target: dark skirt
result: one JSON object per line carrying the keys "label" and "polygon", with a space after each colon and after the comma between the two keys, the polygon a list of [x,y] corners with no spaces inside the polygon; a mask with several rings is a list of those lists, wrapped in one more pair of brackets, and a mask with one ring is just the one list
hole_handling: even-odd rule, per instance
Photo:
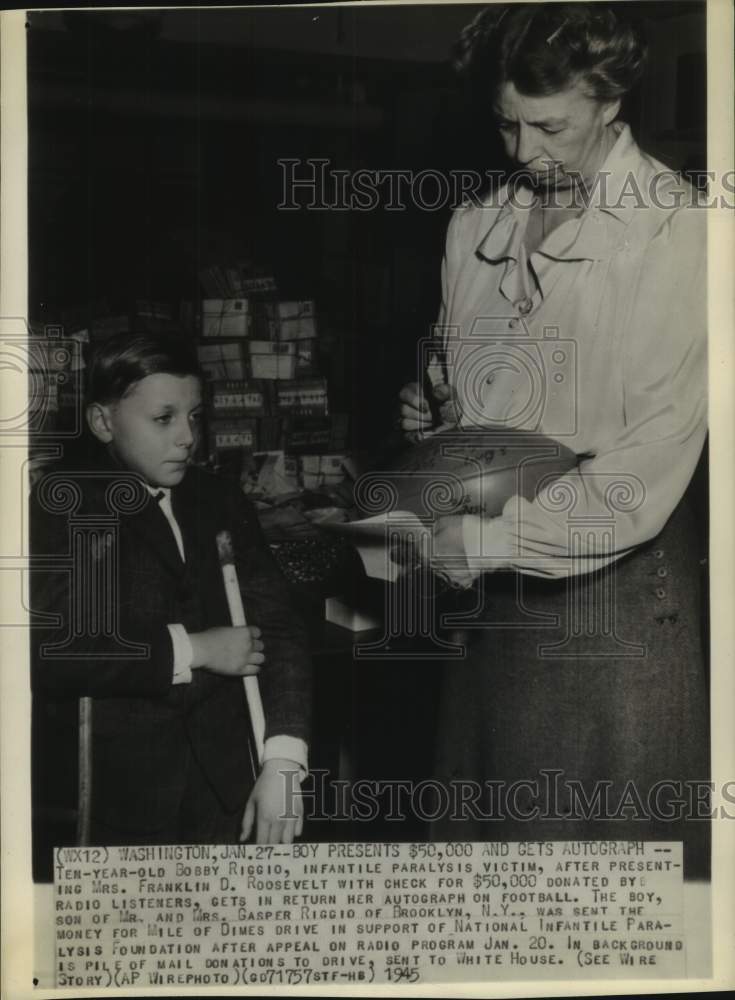
{"label": "dark skirt", "polygon": [[684,498],[658,537],[606,570],[565,580],[548,581],[517,574],[489,574],[482,578],[475,607],[466,610],[454,633],[466,644],[466,658],[445,664],[440,703],[435,777],[448,789],[446,813],[434,824],[433,835],[440,840],[683,840],[686,877],[709,876],[708,782],[709,778],[708,691],[702,605],[707,576],[700,527],[690,497]]}

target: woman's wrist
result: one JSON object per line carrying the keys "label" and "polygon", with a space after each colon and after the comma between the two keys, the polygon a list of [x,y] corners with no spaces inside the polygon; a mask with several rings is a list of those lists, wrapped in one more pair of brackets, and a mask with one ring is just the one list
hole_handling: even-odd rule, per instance
{"label": "woman's wrist", "polygon": [[500,517],[486,518],[476,515],[464,515],[462,519],[462,536],[465,555],[471,575],[476,578],[483,572],[507,569],[512,563],[512,555],[506,527]]}

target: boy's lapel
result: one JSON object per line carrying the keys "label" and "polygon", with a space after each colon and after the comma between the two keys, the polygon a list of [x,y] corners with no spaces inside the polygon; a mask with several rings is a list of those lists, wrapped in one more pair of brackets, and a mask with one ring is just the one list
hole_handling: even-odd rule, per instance
{"label": "boy's lapel", "polygon": [[158,556],[167,569],[177,576],[181,576],[184,568],[171,526],[160,507],[157,500],[151,495],[150,501],[142,511],[126,519],[127,523],[127,530],[137,536],[138,540]]}
{"label": "boy's lapel", "polygon": [[[171,527],[156,499],[152,495],[143,508],[128,513],[118,508],[118,514],[121,545],[138,543],[157,555],[166,568],[177,577],[181,576],[184,568]],[[94,446],[89,465],[96,475],[84,480],[84,490],[86,506],[90,513],[103,514],[109,516],[111,512],[107,498],[110,486],[119,478],[128,485],[132,474],[120,468],[108,451],[100,446]]]}
{"label": "boy's lapel", "polygon": [[171,496],[172,511],[180,527],[185,549],[187,570],[206,563],[207,548],[211,546],[212,554],[216,549],[216,532],[211,526],[211,512],[201,496],[199,478],[190,469],[181,483],[172,489]]}

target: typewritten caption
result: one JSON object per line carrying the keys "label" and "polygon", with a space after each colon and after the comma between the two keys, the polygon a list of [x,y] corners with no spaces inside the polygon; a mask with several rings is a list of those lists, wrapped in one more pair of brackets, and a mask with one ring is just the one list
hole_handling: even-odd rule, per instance
{"label": "typewritten caption", "polygon": [[401,983],[511,979],[597,977],[678,977],[686,975],[681,844],[616,841],[575,842],[249,845],[60,848],[55,853],[54,905],[56,986],[73,988]]}

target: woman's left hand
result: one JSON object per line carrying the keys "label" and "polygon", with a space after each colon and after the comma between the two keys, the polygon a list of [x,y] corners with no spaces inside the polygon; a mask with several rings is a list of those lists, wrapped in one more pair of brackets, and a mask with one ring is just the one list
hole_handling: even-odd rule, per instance
{"label": "woman's left hand", "polygon": [[[437,519],[433,526],[428,555],[431,571],[455,589],[470,589],[476,576],[471,573],[465,554],[461,515],[448,515]],[[394,545],[391,551],[391,559],[400,565],[410,567],[415,566],[420,556],[418,547],[402,542]],[[422,545],[421,553],[426,552]]]}

